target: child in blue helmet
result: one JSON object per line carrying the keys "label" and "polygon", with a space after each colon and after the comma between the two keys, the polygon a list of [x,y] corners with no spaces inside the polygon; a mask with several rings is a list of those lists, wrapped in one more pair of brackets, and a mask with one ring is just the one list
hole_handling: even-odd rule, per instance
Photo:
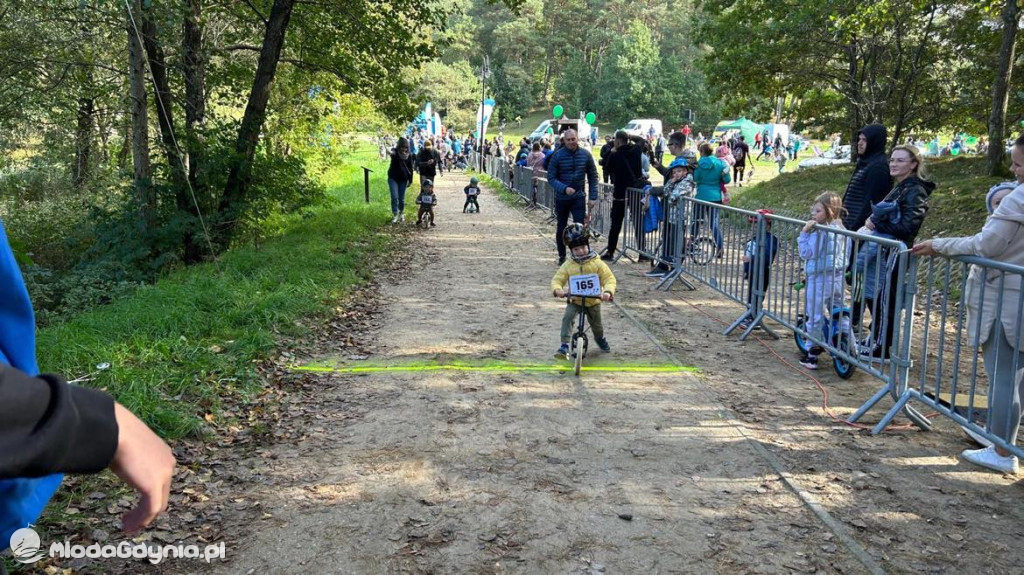
{"label": "child in blue helmet", "polygon": [[[601,314],[601,303],[612,301],[616,288],[616,278],[608,266],[589,245],[591,231],[581,223],[572,223],[563,231],[563,240],[570,253],[570,257],[559,267],[550,284],[553,296],[560,298],[570,294],[574,280],[586,276],[596,276],[600,284],[601,297],[572,298],[568,300],[562,322],[560,334],[561,346],[555,353],[555,358],[564,359],[568,357],[570,336],[573,320],[581,309],[585,310],[596,343],[603,352],[610,352],[610,346],[605,338]],[[564,289],[568,285],[570,289]]]}
{"label": "child in blue helmet", "polygon": [[644,275],[648,277],[660,277],[669,273],[675,257],[675,248],[677,228],[676,222],[678,210],[685,209],[685,205],[680,204],[680,198],[690,197],[694,194],[693,172],[696,165],[696,157],[690,152],[673,160],[669,165],[669,174],[664,186],[650,188],[650,195],[662,198],[665,203],[664,215],[666,223],[664,240],[662,244],[662,251],[658,265]]}

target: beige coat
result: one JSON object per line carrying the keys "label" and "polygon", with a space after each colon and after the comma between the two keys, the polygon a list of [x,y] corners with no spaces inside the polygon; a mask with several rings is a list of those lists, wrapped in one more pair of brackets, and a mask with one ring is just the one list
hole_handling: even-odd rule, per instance
{"label": "beige coat", "polygon": [[[933,244],[935,251],[948,256],[963,255],[977,256],[1024,267],[1024,185],[1019,185],[1004,198],[994,213],[989,216],[980,232],[971,237],[934,239]],[[999,303],[1000,284],[1003,288],[1003,302],[1000,311],[1000,320],[1010,346],[1016,348],[1021,319],[1019,306],[1022,276],[1011,273],[1005,274],[1005,280],[1001,280],[1002,272],[994,269],[985,270],[972,264],[966,287],[965,302],[968,313],[967,320],[968,341],[973,345],[976,340],[979,345],[986,342],[991,331]],[[984,282],[984,301],[980,301],[983,282]]]}

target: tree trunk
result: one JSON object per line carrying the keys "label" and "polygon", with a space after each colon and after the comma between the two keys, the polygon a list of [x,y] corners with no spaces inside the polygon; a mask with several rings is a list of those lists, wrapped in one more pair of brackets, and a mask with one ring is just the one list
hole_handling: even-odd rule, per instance
{"label": "tree trunk", "polygon": [[244,207],[251,177],[251,166],[263,124],[271,87],[282,50],[286,31],[296,0],[275,0],[267,24],[252,88],[237,137],[235,153],[219,208],[220,214],[227,219],[223,223],[224,240],[229,239],[238,221],[237,217]]}
{"label": "tree trunk", "polygon": [[82,187],[87,180],[91,172],[94,127],[95,104],[93,97],[78,97],[75,151],[75,164],[73,168],[73,184],[76,189]]}
{"label": "tree trunk", "polygon": [[[173,119],[172,96],[169,86],[166,63],[163,49],[158,40],[156,27],[151,10],[144,10],[141,15],[142,23],[142,34],[153,82],[157,117],[161,136],[161,142],[169,170],[172,175],[175,188],[184,187],[186,178],[178,148]],[[137,12],[136,23],[140,19]]]}
{"label": "tree trunk", "polygon": [[992,106],[988,129],[989,148],[987,155],[987,173],[992,176],[1002,175],[1005,154],[1003,141],[1005,136],[1005,119],[1008,102],[1009,88],[1015,51],[1015,45],[1020,9],[1016,0],[1004,0],[1001,16],[1003,31],[1000,48],[997,58],[997,70],[992,89]]}
{"label": "tree trunk", "polygon": [[141,0],[132,0],[130,11],[126,11],[129,55],[129,75],[132,122],[132,150],[135,190],[140,203],[140,219],[142,226],[150,227],[155,221],[156,202],[152,186],[148,134],[148,104],[145,83],[145,73],[144,52],[133,16],[142,14]]}
{"label": "tree trunk", "polygon": [[855,38],[850,41],[848,49],[848,117],[850,132],[850,156],[852,164],[857,162],[857,143],[858,133],[862,126],[859,103],[860,93],[860,84],[858,78],[858,66],[857,43]]}
{"label": "tree trunk", "polygon": [[122,142],[120,149],[118,151],[116,160],[119,171],[123,172],[126,170],[128,158],[132,148],[132,127],[133,129],[132,122],[125,119],[123,119],[123,129],[121,130]]}
{"label": "tree trunk", "polygon": [[185,101],[186,133],[190,143],[187,147],[189,174],[189,180],[196,188],[200,161],[198,157],[202,149],[203,142],[198,141],[201,136],[198,132],[205,120],[205,73],[206,65],[202,44],[202,29],[200,25],[201,7],[201,0],[186,0],[187,11],[184,18],[183,31],[183,66],[185,82]]}
{"label": "tree trunk", "polygon": [[[176,203],[179,209],[191,213],[190,208],[194,206],[196,215],[201,217],[201,210],[198,204],[201,198],[206,198],[205,185],[201,185],[200,172],[205,143],[201,131],[205,118],[205,60],[202,48],[202,29],[200,25],[201,9],[201,0],[186,0],[186,11],[184,16],[182,49],[185,86],[185,118],[186,142],[184,160],[187,166],[187,177],[191,192],[187,189],[178,189]],[[186,263],[198,261],[201,255],[200,244],[193,233],[187,233],[184,239],[184,259]]]}

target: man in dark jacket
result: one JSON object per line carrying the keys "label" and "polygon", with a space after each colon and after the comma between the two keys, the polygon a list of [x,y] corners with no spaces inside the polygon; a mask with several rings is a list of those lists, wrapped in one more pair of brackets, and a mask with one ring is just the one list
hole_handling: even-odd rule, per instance
{"label": "man in dark jacket", "polygon": [[[613,261],[626,210],[627,189],[638,185],[642,171],[642,148],[629,140],[629,134],[622,130],[615,132],[613,151],[609,155],[606,161],[606,168],[611,171],[613,186],[613,201],[610,215],[611,219],[607,248],[601,259],[608,261]],[[635,220],[640,221],[640,214],[634,214]]]}
{"label": "man in dark jacket", "polygon": [[611,172],[607,164],[607,159],[614,147],[614,142],[611,136],[606,136],[606,143],[601,148],[599,154],[600,159],[599,163],[602,167],[603,183],[607,184],[611,182]]}
{"label": "man in dark jacket", "polygon": [[889,172],[887,156],[885,150],[887,135],[886,128],[879,124],[869,124],[858,133],[857,144],[858,161],[856,169],[848,184],[843,200],[844,215],[842,219],[845,229],[856,231],[863,225],[872,212],[872,205],[883,200],[892,188],[892,179]]}
{"label": "man in dark jacket", "polygon": [[[861,129],[858,133],[856,144],[858,157],[857,167],[849,182],[843,198],[843,208],[842,223],[847,230],[855,231],[861,228],[872,212],[872,205],[882,201],[892,188],[892,179],[890,175],[885,147],[887,138],[886,128],[880,124],[870,124]],[[852,280],[854,263],[860,247],[860,242],[853,241],[851,255],[848,259],[846,279],[849,284]],[[859,327],[862,314],[862,302],[855,298],[851,306],[851,322],[855,328]]]}
{"label": "man in dark jacket", "polygon": [[[590,152],[580,147],[576,130],[569,129],[562,133],[563,146],[559,147],[547,160],[547,179],[555,193],[555,212],[557,220],[556,241],[559,256],[558,266],[565,262],[566,248],[563,242],[562,235],[567,225],[569,215],[572,215],[574,222],[585,223],[588,208],[592,211],[598,196],[597,190],[598,178],[596,165]],[[586,192],[585,188],[589,182],[589,203],[585,198]]]}

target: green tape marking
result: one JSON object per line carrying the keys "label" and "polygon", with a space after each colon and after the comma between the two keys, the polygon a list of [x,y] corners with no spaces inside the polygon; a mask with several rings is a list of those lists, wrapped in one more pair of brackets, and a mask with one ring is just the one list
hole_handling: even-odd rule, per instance
{"label": "green tape marking", "polygon": [[[381,373],[386,372],[397,373],[451,371],[482,372],[541,372],[558,373],[572,370],[572,365],[521,365],[509,364],[507,365],[477,366],[457,365],[435,365],[343,367],[307,366],[290,366],[291,370],[326,373]],[[698,372],[697,368],[693,367],[670,365],[654,366],[583,366],[580,371],[591,372],[655,373],[665,373]]]}

